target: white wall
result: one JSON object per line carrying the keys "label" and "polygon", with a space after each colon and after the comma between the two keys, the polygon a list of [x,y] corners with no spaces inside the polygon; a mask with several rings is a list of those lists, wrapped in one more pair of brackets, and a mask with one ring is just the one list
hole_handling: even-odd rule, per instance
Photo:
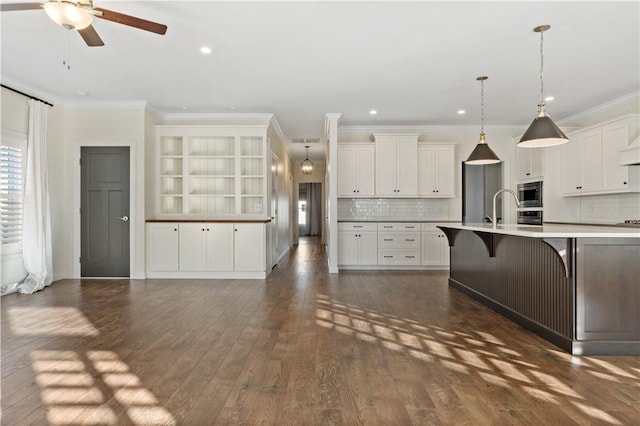
{"label": "white wall", "polygon": [[[66,110],[64,131],[66,152],[70,173],[67,179],[67,186],[73,190],[64,206],[65,213],[71,221],[68,237],[73,248],[71,256],[66,260],[75,277],[79,277],[80,270],[78,261],[80,250],[80,225],[79,210],[80,188],[80,168],[78,162],[81,146],[129,146],[131,162],[131,202],[130,206],[131,246],[131,278],[144,278],[145,274],[145,105],[140,103],[130,107],[114,108],[100,108],[89,105],[73,106]],[[62,247],[54,246],[54,251],[62,249]]]}
{"label": "white wall", "polygon": [[[269,135],[271,150],[278,158],[278,181],[277,185],[278,193],[278,214],[277,233],[278,245],[275,253],[271,253],[276,263],[285,255],[292,245],[292,227],[294,224],[291,219],[291,211],[296,209],[293,203],[294,192],[293,187],[293,164],[290,156],[283,142],[276,132],[270,130]],[[271,186],[268,187],[269,201],[271,197]],[[271,158],[269,158],[269,164],[271,164]]]}

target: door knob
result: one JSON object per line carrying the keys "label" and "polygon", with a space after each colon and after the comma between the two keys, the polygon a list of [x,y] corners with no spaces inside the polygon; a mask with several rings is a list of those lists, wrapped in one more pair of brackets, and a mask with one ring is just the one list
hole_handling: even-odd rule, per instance
{"label": "door knob", "polygon": [[122,217],[117,217],[117,219],[119,219],[124,222],[128,222],[129,221],[129,217],[126,215]]}

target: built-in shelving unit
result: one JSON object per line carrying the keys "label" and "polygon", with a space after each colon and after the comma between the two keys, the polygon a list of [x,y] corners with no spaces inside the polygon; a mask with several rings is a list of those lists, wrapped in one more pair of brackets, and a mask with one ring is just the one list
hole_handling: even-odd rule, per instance
{"label": "built-in shelving unit", "polygon": [[266,129],[255,126],[240,127],[216,126],[157,126],[158,154],[157,214],[161,216],[166,215],[187,215],[216,216],[241,215],[264,216],[266,203]]}

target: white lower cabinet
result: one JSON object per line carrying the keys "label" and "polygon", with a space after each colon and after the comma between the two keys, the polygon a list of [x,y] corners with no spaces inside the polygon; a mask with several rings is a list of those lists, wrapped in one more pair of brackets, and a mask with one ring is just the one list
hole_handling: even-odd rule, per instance
{"label": "white lower cabinet", "polygon": [[426,224],[422,224],[422,255],[421,264],[427,266],[444,266],[449,264],[449,251],[448,240],[442,231],[433,225],[425,223]]}
{"label": "white lower cabinet", "polygon": [[378,252],[377,245],[377,223],[365,223],[345,222],[339,223],[338,230],[339,237],[338,250],[338,264],[342,266],[373,266],[377,265]]}
{"label": "white lower cabinet", "polygon": [[449,264],[449,252],[448,241],[443,232],[432,223],[388,222],[375,223],[371,222],[343,222],[339,224],[339,266],[353,267],[384,269],[441,269]]}
{"label": "white lower cabinet", "polygon": [[151,271],[164,272],[173,272],[179,270],[179,229],[177,223],[153,223],[148,225],[147,240],[147,269]]}
{"label": "white lower cabinet", "polygon": [[170,222],[166,223],[148,223],[147,228],[147,277],[152,278],[266,278],[266,254],[265,227],[264,223],[251,223],[191,222]]}
{"label": "white lower cabinet", "polygon": [[378,223],[378,264],[391,266],[414,265],[420,265],[420,224],[416,223]]}
{"label": "white lower cabinet", "polygon": [[235,259],[234,264],[234,270],[247,272],[256,271],[263,271],[266,269],[265,244],[265,234],[264,225],[244,223],[234,225],[234,240],[235,244],[233,249]]}

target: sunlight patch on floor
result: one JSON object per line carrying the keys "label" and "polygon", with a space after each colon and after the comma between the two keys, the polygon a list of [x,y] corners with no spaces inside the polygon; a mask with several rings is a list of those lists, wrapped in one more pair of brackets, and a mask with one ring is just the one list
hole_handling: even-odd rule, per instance
{"label": "sunlight patch on floor", "polygon": [[32,368],[36,374],[35,382],[41,387],[41,400],[47,407],[47,421],[53,425],[71,424],[92,425],[115,425],[125,423],[132,423],[138,425],[176,425],[175,418],[161,406],[153,393],[142,386],[140,379],[129,371],[128,365],[121,360],[116,352],[106,351],[89,351],[85,354],[69,351],[36,350],[31,353]]}
{"label": "sunlight patch on floor", "polygon": [[37,335],[60,336],[84,336],[89,337],[96,336],[100,333],[91,323],[77,308],[71,307],[10,307],[8,313],[11,332],[17,335]]}

